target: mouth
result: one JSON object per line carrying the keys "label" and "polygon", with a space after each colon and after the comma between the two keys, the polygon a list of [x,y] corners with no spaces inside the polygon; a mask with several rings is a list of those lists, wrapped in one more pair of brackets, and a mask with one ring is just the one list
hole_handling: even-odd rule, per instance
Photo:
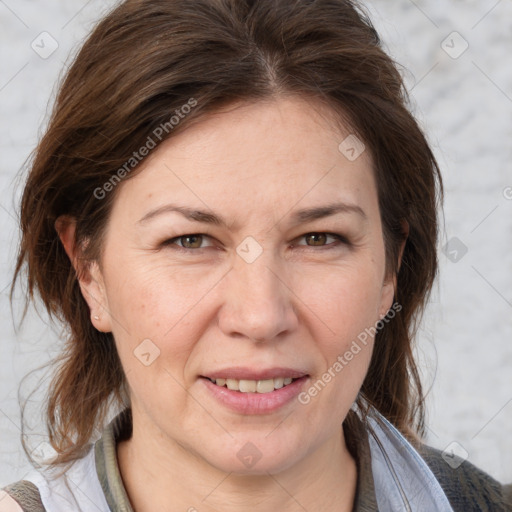
{"label": "mouth", "polygon": [[218,378],[214,379],[205,377],[211,382],[217,386],[226,388],[232,391],[238,391],[242,393],[269,393],[285,387],[293,383],[298,378],[286,377],[277,377],[269,379],[257,380],[222,378]]}
{"label": "mouth", "polygon": [[205,389],[216,402],[231,410],[244,415],[258,415],[275,413],[288,404],[292,405],[294,400],[309,380],[309,374],[287,368],[278,368],[256,371],[245,368],[233,368],[218,371],[214,374],[200,376],[200,380],[205,384]]}

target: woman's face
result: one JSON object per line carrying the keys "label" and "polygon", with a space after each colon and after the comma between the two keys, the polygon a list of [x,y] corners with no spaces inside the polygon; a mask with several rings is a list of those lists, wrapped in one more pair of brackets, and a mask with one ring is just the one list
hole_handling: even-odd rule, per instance
{"label": "woman's face", "polygon": [[350,139],[339,147],[349,134],[336,129],[322,106],[297,98],[245,105],[206,118],[163,144],[148,157],[141,172],[120,184],[105,237],[102,271],[93,266],[93,279],[84,287],[98,329],[113,332],[130,391],[135,429],[141,429],[162,447],[179,447],[223,471],[263,473],[280,471],[340,441],[341,425],[363,382],[370,360],[373,341],[368,335],[365,345],[357,337],[375,324],[392,305],[394,283],[385,279],[385,256],[377,192],[368,151],[351,150]]}

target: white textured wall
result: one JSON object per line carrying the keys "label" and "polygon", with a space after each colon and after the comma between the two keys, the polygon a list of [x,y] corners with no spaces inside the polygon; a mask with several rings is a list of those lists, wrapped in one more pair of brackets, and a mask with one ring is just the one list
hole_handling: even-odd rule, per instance
{"label": "white textured wall", "polygon": [[[445,231],[440,247],[441,279],[419,334],[418,350],[426,387],[432,388],[427,400],[429,415],[429,443],[443,449],[454,441],[469,453],[469,459],[498,479],[512,482],[512,57],[512,3],[508,0],[374,0],[366,3],[391,55],[403,66],[416,113],[429,136],[442,169],[446,188]],[[29,468],[20,450],[17,392],[22,377],[59,351],[58,334],[31,311],[22,330],[15,334],[8,299],[8,286],[12,271],[17,240],[15,179],[21,165],[34,147],[41,132],[54,86],[65,62],[98,17],[112,2],[73,0],[0,0],[0,317],[2,328],[0,360],[0,485],[22,478]],[[31,47],[31,42],[44,57],[58,43],[57,51],[43,60]],[[449,250],[442,251],[449,240]],[[26,389],[36,380],[30,379]]]}

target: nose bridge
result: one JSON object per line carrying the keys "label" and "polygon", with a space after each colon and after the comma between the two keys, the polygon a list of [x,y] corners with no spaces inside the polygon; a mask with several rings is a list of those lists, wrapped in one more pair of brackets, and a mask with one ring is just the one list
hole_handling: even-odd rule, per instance
{"label": "nose bridge", "polygon": [[245,336],[255,341],[264,341],[271,340],[285,331],[292,330],[296,327],[297,320],[291,300],[291,293],[283,281],[282,268],[272,250],[262,251],[254,260],[237,255],[232,269],[228,276],[227,288],[222,309],[219,320],[219,325],[225,333],[231,335],[236,334]]}
{"label": "nose bridge", "polygon": [[235,268],[235,273],[240,283],[241,287],[236,289],[241,292],[245,302],[251,303],[255,306],[261,307],[265,305],[269,305],[276,306],[275,301],[282,302],[284,294],[282,288],[283,284],[278,278],[278,272],[275,264],[267,258],[250,264],[240,260]]}

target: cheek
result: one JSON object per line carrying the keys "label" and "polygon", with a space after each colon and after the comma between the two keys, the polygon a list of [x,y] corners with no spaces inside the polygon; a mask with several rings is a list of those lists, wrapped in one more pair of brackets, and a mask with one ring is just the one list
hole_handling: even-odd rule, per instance
{"label": "cheek", "polygon": [[[125,373],[132,373],[132,379],[143,379],[161,374],[166,368],[174,374],[179,366],[183,364],[194,338],[187,330],[191,328],[187,315],[197,301],[193,287],[186,286],[176,273],[164,272],[154,268],[150,270],[143,265],[136,266],[135,262],[132,266],[121,264],[110,274],[110,283],[107,282],[109,311],[112,318],[112,330]],[[165,360],[165,368],[161,362]],[[168,355],[171,357],[159,357]]]}
{"label": "cheek", "polygon": [[320,371],[312,380],[311,386],[305,390],[304,401],[310,400],[325,411],[340,411],[345,414],[345,407],[354,401],[365,378],[372,355],[374,334],[380,305],[381,289],[379,270],[373,265],[354,265],[332,269],[323,277],[317,274],[315,279],[304,274],[303,278],[309,283],[306,303],[310,312],[311,325],[316,325],[315,349],[323,356]]}
{"label": "cheek", "polygon": [[[134,395],[146,394],[146,390],[158,388],[178,409],[183,393],[183,385],[187,385],[190,378],[189,364],[207,325],[213,322],[211,314],[215,309],[208,300],[213,294],[216,284],[220,283],[225,272],[222,268],[205,271],[198,267],[186,268],[155,260],[148,265],[147,256],[124,260],[111,265],[107,284],[109,308],[113,318],[112,328],[120,359]],[[155,397],[149,396],[144,401],[150,402]]]}
{"label": "cheek", "polygon": [[317,321],[324,324],[324,331],[331,335],[325,339],[330,340],[329,345],[332,351],[342,350],[344,345],[375,324],[378,318],[381,301],[381,279],[377,268],[371,265],[358,265],[354,264],[327,269],[324,273],[302,274],[300,286],[304,300],[308,307],[317,317]]}
{"label": "cheek", "polygon": [[125,373],[130,390],[131,402],[150,414],[154,407],[183,412],[186,402],[186,396],[183,385],[188,360],[197,340],[199,325],[193,322],[191,312],[199,300],[196,294],[200,292],[198,288],[184,286],[184,279],[174,272],[150,271],[142,266],[127,267],[119,265],[124,271],[110,274],[113,282],[121,283],[116,287],[111,289],[109,300],[112,315],[115,319],[111,325],[120,360]]}
{"label": "cheek", "polygon": [[107,283],[109,308],[112,314],[118,321],[117,331],[122,326],[129,332],[132,338],[139,337],[149,337],[160,338],[166,334],[187,324],[187,315],[199,304],[201,299],[207,292],[213,280],[212,273],[191,272],[186,269],[154,262],[149,263],[143,259],[150,259],[146,256],[139,259],[134,259],[112,267],[110,275],[110,283]]}

